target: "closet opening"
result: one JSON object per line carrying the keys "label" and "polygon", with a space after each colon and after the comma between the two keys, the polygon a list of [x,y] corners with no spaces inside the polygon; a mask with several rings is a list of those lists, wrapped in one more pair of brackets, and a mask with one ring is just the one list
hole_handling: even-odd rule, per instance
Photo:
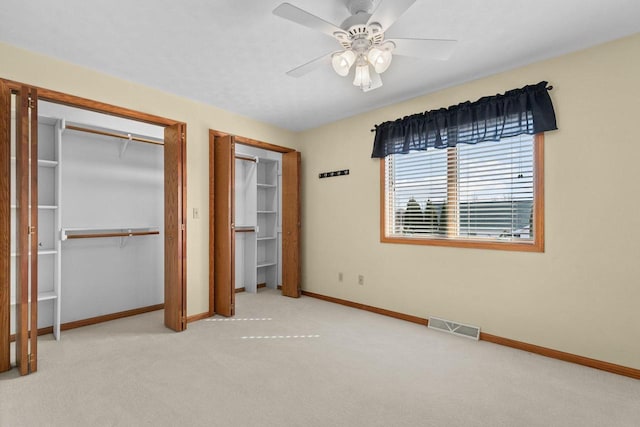
{"label": "closet opening", "polygon": [[237,143],[235,153],[235,279],[234,293],[243,292],[255,293],[264,288],[276,290],[282,282],[282,241],[281,218],[282,214],[281,191],[281,174],[282,154]]}
{"label": "closet opening", "polygon": [[210,130],[210,315],[234,316],[235,312],[235,294],[241,292],[256,294],[280,290],[283,296],[300,297],[299,229],[300,225],[299,177],[300,158],[299,153],[292,149]]}
{"label": "closet opening", "polygon": [[11,368],[11,342],[15,340],[15,363],[23,375],[37,370],[37,335],[52,333],[57,340],[64,330],[137,314],[164,309],[164,325],[177,332],[186,329],[186,229],[185,225],[186,191],[186,125],[180,122],[5,80],[0,80],[0,213],[0,227],[4,236],[0,257],[0,373]]}

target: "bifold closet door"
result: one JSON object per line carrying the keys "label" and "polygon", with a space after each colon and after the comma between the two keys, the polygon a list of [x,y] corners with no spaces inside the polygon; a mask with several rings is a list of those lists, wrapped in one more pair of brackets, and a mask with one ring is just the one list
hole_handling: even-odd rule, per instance
{"label": "bifold closet door", "polygon": [[10,294],[11,290],[10,283],[10,252],[11,243],[9,238],[11,230],[11,188],[10,184],[11,170],[11,91],[4,82],[0,81],[0,234],[3,238],[0,238],[0,372],[4,372],[10,369]]}
{"label": "bifold closet door", "polygon": [[300,153],[295,151],[282,154],[282,161],[282,264],[282,295],[297,298],[301,296],[300,234]]}
{"label": "bifold closet door", "polygon": [[35,89],[22,86],[16,98],[16,138],[15,142],[16,164],[16,181],[15,185],[16,203],[15,209],[16,229],[16,361],[20,374],[24,375],[37,371],[37,333],[38,279],[38,207],[37,186],[38,182],[37,115],[37,94]]}
{"label": "bifold closet door", "polygon": [[164,258],[165,269],[164,276],[165,283],[164,294],[164,310],[165,326],[176,331],[182,331],[186,329],[186,306],[185,265],[186,261],[184,211],[186,201],[184,192],[183,171],[185,152],[185,124],[176,124],[165,128],[164,143],[164,184],[165,212],[164,225],[165,229]]}
{"label": "bifold closet door", "polygon": [[216,137],[209,149],[213,151],[213,167],[215,211],[209,214],[214,216],[214,309],[215,313],[228,317],[234,315],[235,289],[235,236],[234,231],[235,223],[235,145],[233,137],[229,136]]}

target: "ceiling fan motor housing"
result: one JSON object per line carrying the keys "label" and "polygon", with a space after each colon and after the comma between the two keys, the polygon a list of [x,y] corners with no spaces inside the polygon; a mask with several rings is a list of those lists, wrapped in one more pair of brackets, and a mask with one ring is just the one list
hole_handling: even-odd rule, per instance
{"label": "ceiling fan motor housing", "polygon": [[372,0],[347,0],[346,5],[351,15],[355,15],[359,13],[366,13],[370,15],[373,9],[373,5],[374,1]]}
{"label": "ceiling fan motor housing", "polygon": [[333,34],[345,50],[350,48],[357,52],[366,51],[370,46],[380,45],[384,40],[384,33],[380,25],[376,23],[366,25],[366,20],[364,24],[358,24],[348,27],[345,33],[338,33]]}

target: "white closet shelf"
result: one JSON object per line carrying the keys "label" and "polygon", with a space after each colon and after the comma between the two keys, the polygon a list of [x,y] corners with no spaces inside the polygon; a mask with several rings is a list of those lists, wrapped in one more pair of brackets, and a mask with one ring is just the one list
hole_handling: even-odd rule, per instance
{"label": "white closet shelf", "polygon": [[87,238],[98,238],[121,237],[127,237],[151,235],[156,235],[160,234],[159,227],[155,226],[150,227],[106,227],[84,228],[63,228],[61,231],[61,240]]}
{"label": "white closet shelf", "polygon": [[[42,301],[53,300],[57,299],[57,294],[53,291],[49,291],[45,292],[42,292],[38,294],[37,302],[38,301]],[[15,298],[11,298],[10,304],[14,307],[17,303],[17,301]],[[31,302],[30,298],[28,302]]]}
{"label": "white closet shelf", "polygon": [[259,183],[257,183],[257,187],[259,188],[263,188],[268,189],[273,188],[273,189],[277,188],[277,185],[273,184]]}
{"label": "white closet shelf", "polygon": [[57,167],[58,163],[58,161],[48,160],[38,160],[38,165],[42,167],[46,167],[53,168]]}
{"label": "white closet shelf", "polygon": [[266,267],[278,265],[277,264],[275,261],[259,261],[257,264],[257,268],[262,268]]}
{"label": "white closet shelf", "polygon": [[[58,206],[56,205],[38,205],[38,209],[45,210],[53,210],[58,209]],[[17,205],[11,205],[11,209],[17,209]],[[31,208],[31,206],[28,207]]]}
{"label": "white closet shelf", "polygon": [[[53,255],[57,254],[57,251],[54,249],[41,249],[43,250],[38,250],[38,255]],[[15,252],[10,253],[11,257],[16,257],[17,255],[17,253]]]}
{"label": "white closet shelf", "polygon": [[257,240],[260,241],[264,241],[275,240],[278,238],[275,236],[266,236],[262,237],[258,237]]}
{"label": "white closet shelf", "polygon": [[264,210],[260,210],[256,212],[259,214],[276,214],[277,212],[278,211]]}
{"label": "white closet shelf", "polygon": [[[58,164],[58,161],[52,160],[39,159],[38,162],[38,166],[43,167],[55,168]],[[11,162],[15,164],[16,162],[16,157],[11,157]]]}
{"label": "white closet shelf", "polygon": [[46,292],[43,292],[39,293],[38,297],[38,301],[52,300],[57,298],[57,293],[56,295],[55,291],[50,291]]}

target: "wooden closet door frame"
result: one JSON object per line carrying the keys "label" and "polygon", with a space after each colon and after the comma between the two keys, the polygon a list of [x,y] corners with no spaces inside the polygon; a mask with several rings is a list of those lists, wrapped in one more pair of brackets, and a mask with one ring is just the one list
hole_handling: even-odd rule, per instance
{"label": "wooden closet door frame", "polygon": [[15,138],[16,170],[15,195],[16,199],[15,218],[16,237],[15,246],[16,254],[15,325],[15,344],[16,364],[21,375],[28,375],[29,317],[28,297],[29,291],[28,283],[29,269],[29,210],[27,206],[29,202],[28,188],[29,184],[29,173],[28,134],[29,130],[28,115],[28,89],[22,86],[16,93],[16,122]]}
{"label": "wooden closet door frame", "polygon": [[[0,81],[0,236],[10,236],[11,212],[10,206],[11,194],[10,178],[11,174],[11,148],[10,144],[11,138],[11,89],[4,81]],[[11,369],[10,360],[10,243],[11,238],[3,237],[0,241],[0,373]]]}
{"label": "wooden closet door frame", "polygon": [[[220,238],[217,233],[219,229],[215,227],[215,213],[222,208],[225,212],[229,210],[225,204],[221,207],[217,202],[216,189],[223,185],[225,190],[233,193],[235,176],[233,169],[227,168],[230,172],[225,172],[224,182],[216,182],[216,174],[220,176],[220,171],[215,170],[217,164],[223,161],[218,156],[223,153],[216,152],[216,140],[222,138],[229,137],[233,139],[233,145],[240,144],[285,154],[290,153],[297,153],[297,158],[299,163],[299,152],[290,148],[210,129],[210,157],[209,226],[210,230],[209,243],[209,317],[217,313],[226,316],[233,315],[218,310],[215,301],[217,295],[232,295],[232,302],[235,298],[235,283],[233,277],[235,270],[233,243],[234,239]],[[218,258],[216,262],[216,253],[220,253],[220,249],[216,252],[216,244],[221,245],[228,240],[227,247],[231,248],[231,256],[222,264]],[[224,162],[234,162],[235,149],[225,154],[226,158]],[[293,267],[296,271],[300,272],[299,253],[299,236],[297,240],[298,248],[298,256],[295,258],[298,264]],[[223,285],[224,289],[220,289],[217,285],[216,278],[224,278]],[[297,280],[296,289],[300,290],[300,273],[295,276]],[[294,292],[287,292],[286,296],[294,296]],[[235,302],[233,302],[233,313],[235,310]],[[223,267],[223,272],[216,271]],[[231,281],[225,278],[231,276]],[[296,292],[298,298],[301,292]],[[233,202],[230,207],[235,208]],[[284,265],[283,267],[283,281],[284,279]],[[235,218],[231,216],[231,222]],[[283,247],[283,258],[285,253]],[[234,214],[232,209],[230,214]]]}
{"label": "wooden closet door frame", "polygon": [[[177,228],[178,244],[174,245],[177,259],[177,267],[170,274],[176,275],[169,286],[170,310],[175,311],[168,321],[165,314],[165,324],[168,328],[179,331],[186,329],[186,247],[187,243],[186,226],[186,123],[80,97],[5,79],[0,79],[0,145],[0,208],[0,231],[6,232],[5,236],[10,235],[10,161],[11,93],[18,93],[22,90],[27,90],[37,94],[39,100],[65,105],[165,127],[179,125],[183,131],[176,151],[177,161],[179,168],[174,189],[176,193],[175,220],[173,225]],[[10,279],[9,275],[10,257],[10,240],[0,242],[0,372],[10,369],[10,327],[9,323],[10,305]],[[36,131],[37,133],[37,120],[33,120]],[[165,233],[165,252],[167,245],[167,237]],[[37,336],[34,332],[32,340]],[[165,205],[165,217],[167,209]]]}

